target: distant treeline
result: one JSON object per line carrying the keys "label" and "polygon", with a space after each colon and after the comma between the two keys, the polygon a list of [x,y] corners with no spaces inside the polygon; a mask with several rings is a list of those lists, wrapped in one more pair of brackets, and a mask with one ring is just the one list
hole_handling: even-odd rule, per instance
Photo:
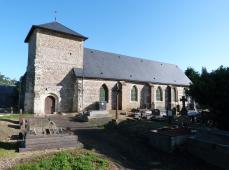
{"label": "distant treeline", "polygon": [[11,79],[8,77],[7,77],[4,75],[0,73],[0,84],[9,85],[16,85],[17,81],[18,80],[12,79]]}
{"label": "distant treeline", "polygon": [[19,90],[19,82],[14,79],[11,79],[0,73],[0,112],[6,112],[10,111],[6,109],[13,108],[15,109],[13,110],[17,110],[18,108]]}

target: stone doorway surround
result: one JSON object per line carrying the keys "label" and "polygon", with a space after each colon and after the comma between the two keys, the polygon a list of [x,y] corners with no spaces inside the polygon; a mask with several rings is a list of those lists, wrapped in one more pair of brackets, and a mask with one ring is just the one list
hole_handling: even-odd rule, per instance
{"label": "stone doorway surround", "polygon": [[52,93],[48,92],[40,96],[38,100],[34,103],[36,103],[35,107],[36,106],[35,114],[39,116],[40,116],[44,115],[43,116],[48,114],[50,113],[46,113],[45,106],[46,108],[46,101],[47,97],[53,98],[52,99],[54,102],[53,106],[54,105],[53,111],[54,109],[53,113],[56,113],[60,111],[60,96],[55,94],[56,93]]}

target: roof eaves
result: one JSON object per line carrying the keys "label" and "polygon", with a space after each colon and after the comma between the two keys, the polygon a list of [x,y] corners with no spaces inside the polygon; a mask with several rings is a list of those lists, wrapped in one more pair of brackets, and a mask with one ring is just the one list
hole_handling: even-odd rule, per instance
{"label": "roof eaves", "polygon": [[120,80],[129,82],[144,83],[151,83],[155,84],[168,85],[184,86],[188,87],[189,86],[188,84],[178,83],[169,83],[165,82],[149,81],[141,81],[133,79],[125,79],[119,78],[121,79],[117,78],[112,78],[98,77],[94,77],[81,74],[80,74],[76,72],[75,71],[75,76],[79,78],[95,79],[108,80],[115,80],[120,81]]}

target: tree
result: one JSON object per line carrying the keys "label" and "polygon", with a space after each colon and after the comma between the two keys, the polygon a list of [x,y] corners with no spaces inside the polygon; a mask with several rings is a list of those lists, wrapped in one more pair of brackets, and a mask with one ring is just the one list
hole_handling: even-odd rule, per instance
{"label": "tree", "polygon": [[214,120],[217,124],[219,128],[226,130],[229,130],[229,126],[228,122],[229,118],[229,85],[229,68],[228,68],[221,66],[218,69],[213,71],[209,73],[205,68],[203,68],[201,74],[200,74],[193,69],[189,68],[185,71],[186,75],[191,79],[192,83],[188,91],[188,95],[189,95],[204,108],[206,108],[210,110],[210,112],[214,114]]}
{"label": "tree", "polygon": [[194,82],[199,79],[199,75],[200,77],[199,73],[192,68],[190,67],[188,67],[185,71],[186,76],[193,82]]}
{"label": "tree", "polygon": [[11,78],[4,76],[6,75],[2,75],[0,72],[0,84],[10,85],[14,85],[18,82],[14,79],[9,79]]}

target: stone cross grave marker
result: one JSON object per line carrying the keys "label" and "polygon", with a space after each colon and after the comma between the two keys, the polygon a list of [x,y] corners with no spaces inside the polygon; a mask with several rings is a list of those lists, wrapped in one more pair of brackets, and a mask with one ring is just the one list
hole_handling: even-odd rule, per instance
{"label": "stone cross grave marker", "polygon": [[187,115],[187,110],[185,106],[185,101],[186,103],[187,99],[185,96],[181,96],[183,97],[179,100],[182,102],[182,106],[181,113],[183,115]]}

